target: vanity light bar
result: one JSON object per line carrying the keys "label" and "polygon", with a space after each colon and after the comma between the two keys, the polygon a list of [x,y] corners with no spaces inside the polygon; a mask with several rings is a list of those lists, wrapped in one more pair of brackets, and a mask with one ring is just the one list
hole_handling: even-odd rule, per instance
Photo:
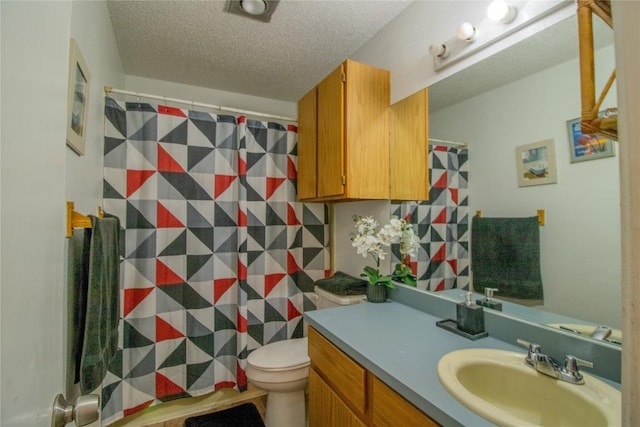
{"label": "vanity light bar", "polygon": [[568,0],[540,1],[533,0],[525,1],[514,0],[510,3],[500,0],[491,4],[491,15],[475,25],[467,22],[463,23],[458,27],[455,35],[447,40],[430,44],[429,51],[433,58],[434,70],[438,71],[448,66],[456,63],[476,52],[488,47],[513,34],[525,28],[531,28],[528,34],[524,34],[521,38],[533,35],[544,27],[531,25],[559,10],[566,9],[563,13],[557,16],[556,20],[564,19],[575,13],[573,2]]}

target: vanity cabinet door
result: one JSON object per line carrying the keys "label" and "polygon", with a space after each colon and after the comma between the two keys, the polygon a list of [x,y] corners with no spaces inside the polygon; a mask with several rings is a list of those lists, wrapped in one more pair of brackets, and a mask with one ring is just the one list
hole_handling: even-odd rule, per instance
{"label": "vanity cabinet door", "polygon": [[371,401],[373,426],[378,427],[395,427],[399,426],[408,427],[435,427],[440,425],[437,423],[372,374],[370,374],[369,379],[372,384]]}
{"label": "vanity cabinet door", "polygon": [[392,105],[390,111],[390,196],[391,200],[424,201],[429,200],[428,147],[428,92],[426,88]]}
{"label": "vanity cabinet door", "polygon": [[308,405],[309,427],[366,427],[358,418],[342,401],[327,383],[318,375],[314,369],[310,369],[309,374],[309,396]]}
{"label": "vanity cabinet door", "polygon": [[317,370],[334,389],[341,395],[342,399],[349,403],[352,407],[360,413],[364,415],[366,408],[366,379],[367,371],[336,347],[313,328],[309,328],[308,337],[308,351],[311,362],[311,367]]}
{"label": "vanity cabinet door", "polygon": [[390,427],[423,427],[440,426],[435,421],[414,406],[343,352],[314,329],[309,326],[308,343],[308,351],[311,362],[308,391],[309,412],[309,427],[340,427],[363,426]]}

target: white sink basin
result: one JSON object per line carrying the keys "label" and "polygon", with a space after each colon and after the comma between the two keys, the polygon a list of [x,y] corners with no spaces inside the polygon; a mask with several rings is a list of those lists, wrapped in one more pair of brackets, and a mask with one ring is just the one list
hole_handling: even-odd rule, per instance
{"label": "white sink basin", "polygon": [[442,357],[438,364],[438,376],[445,389],[458,401],[482,417],[500,426],[549,426],[554,427],[567,426],[590,427],[621,426],[621,396],[619,390],[583,372],[585,384],[577,385],[557,380],[538,372],[524,364],[525,354],[521,353],[491,349],[465,349],[449,353]]}

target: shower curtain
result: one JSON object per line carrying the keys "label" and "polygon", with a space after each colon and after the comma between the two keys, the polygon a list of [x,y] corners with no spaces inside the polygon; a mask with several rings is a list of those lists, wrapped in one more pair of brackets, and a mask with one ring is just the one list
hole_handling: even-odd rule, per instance
{"label": "shower curtain", "polygon": [[[418,280],[418,289],[437,291],[454,288],[468,289],[469,283],[469,232],[468,181],[469,165],[467,149],[439,145],[429,146],[429,180],[430,184],[429,201],[415,202],[391,203],[391,213],[416,225],[420,245],[417,259],[411,261],[410,265]],[[392,250],[392,266],[399,261],[399,249],[395,246]]]}
{"label": "shower curtain", "polygon": [[107,97],[105,101],[104,210],[119,217],[122,224],[121,313],[119,350],[102,385],[103,425],[155,404],[182,397],[200,395],[224,387],[246,388],[246,358],[250,352],[264,344],[303,335],[302,312],[314,308],[309,296],[315,280],[325,277],[327,266],[327,214],[325,205],[296,203],[296,126],[144,103],[123,103]]}

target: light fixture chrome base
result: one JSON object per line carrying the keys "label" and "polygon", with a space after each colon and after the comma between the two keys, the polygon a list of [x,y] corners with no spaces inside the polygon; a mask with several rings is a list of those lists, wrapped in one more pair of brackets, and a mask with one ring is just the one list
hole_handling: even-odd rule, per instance
{"label": "light fixture chrome base", "polygon": [[262,2],[264,5],[264,12],[257,14],[251,11],[257,11],[261,9],[258,7],[250,7],[248,4],[243,6],[243,0],[226,0],[224,10],[226,12],[263,22],[269,22],[280,0],[244,0],[247,2]]}

